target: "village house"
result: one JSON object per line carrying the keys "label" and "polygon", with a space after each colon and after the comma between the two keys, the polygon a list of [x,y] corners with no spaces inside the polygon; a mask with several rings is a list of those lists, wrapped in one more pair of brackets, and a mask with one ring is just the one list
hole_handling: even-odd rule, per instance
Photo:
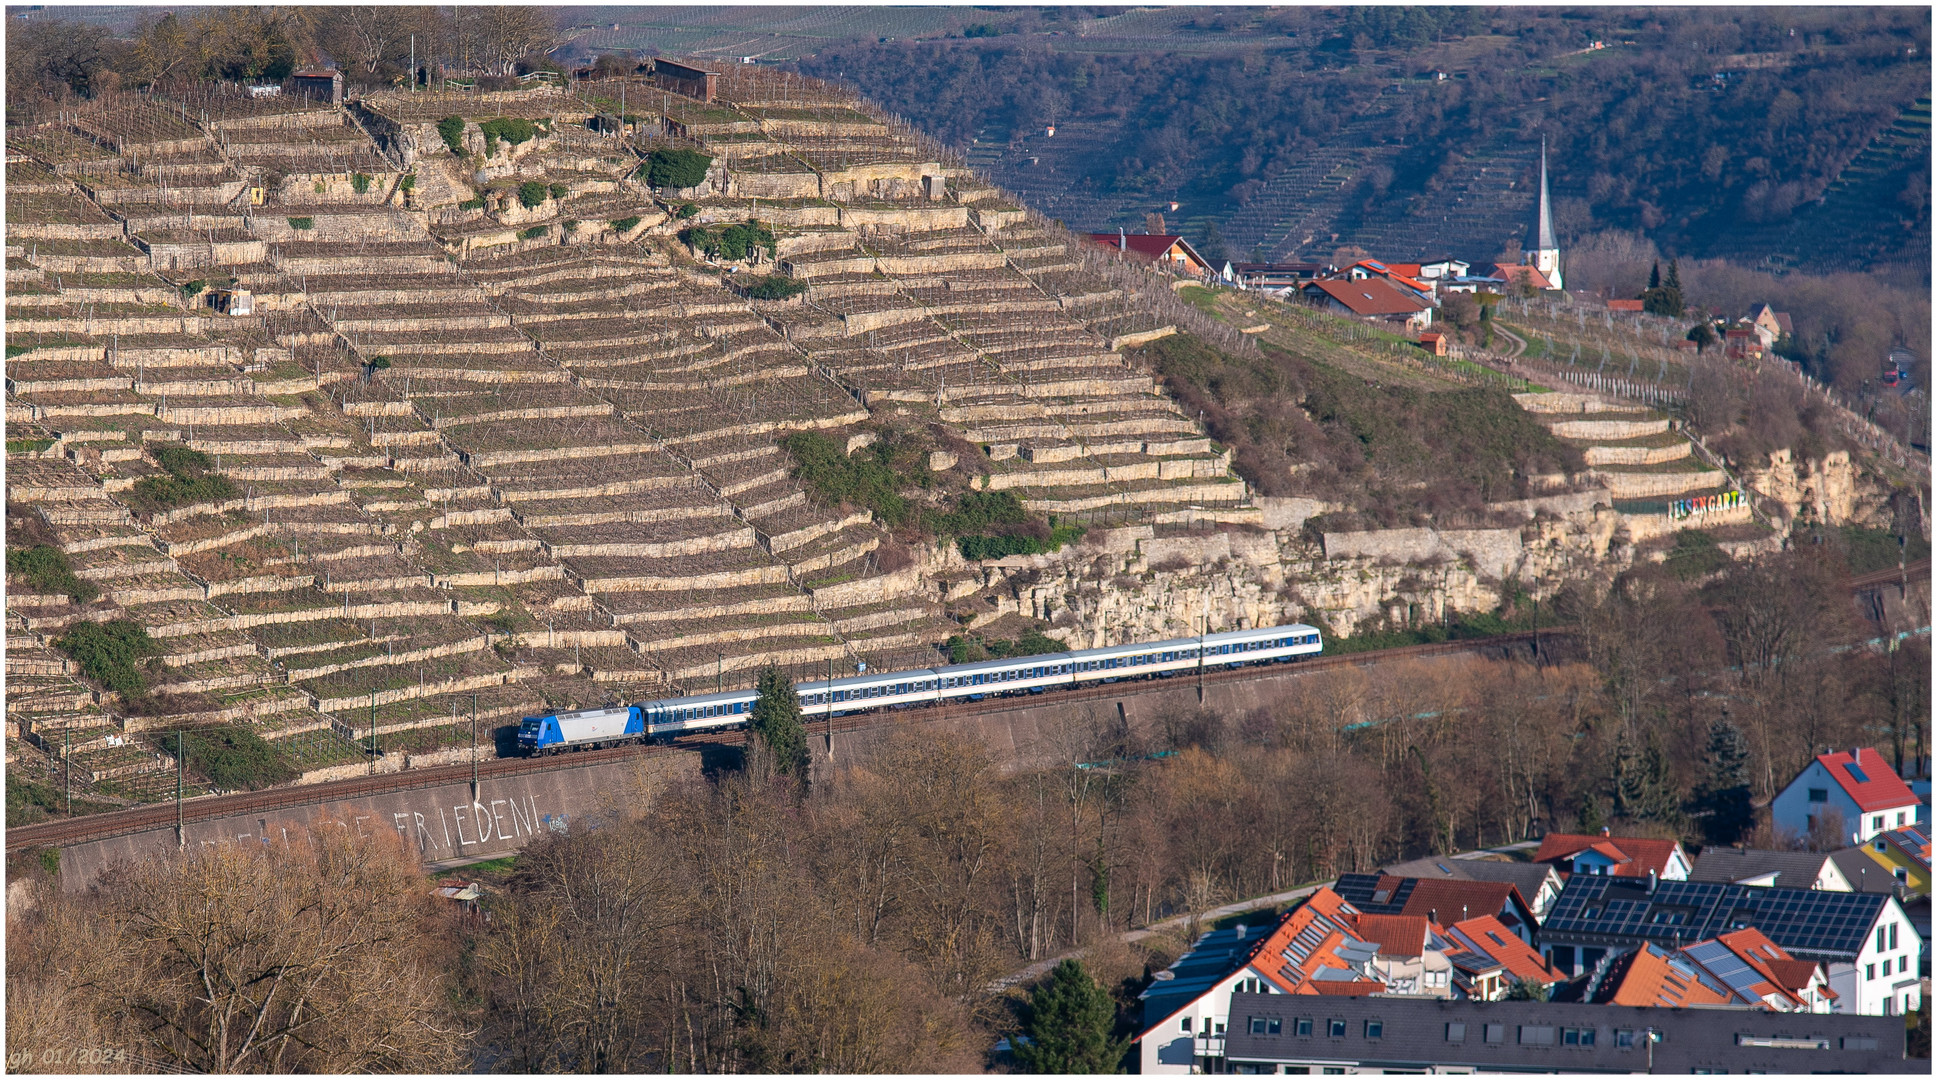
{"label": "village house", "polygon": [[1225,270],[1221,275],[1226,281],[1248,290],[1269,291],[1297,288],[1311,281],[1336,274],[1337,268],[1328,264],[1311,262],[1292,262],[1288,263],[1227,263]]}
{"label": "village house", "polygon": [[1664,1008],[1746,1006],[1787,1013],[1832,1013],[1836,997],[1821,963],[1796,959],[1753,928],[1724,934],[1674,951],[1650,942],[1615,957],[1594,973],[1564,991],[1565,998],[1601,1004]]}
{"label": "village house", "polygon": [[1653,944],[1669,951],[1727,933],[1755,928],[1791,957],[1824,964],[1838,1011],[1880,1016],[1915,1009],[1922,998],[1916,964],[1922,941],[1901,904],[1891,895],[1574,874],[1539,932],[1539,946],[1556,968],[1573,975],[1593,972],[1609,955]]}
{"label": "village house", "polygon": [[1930,896],[1931,866],[1931,842],[1928,828],[1922,825],[1912,825],[1879,833],[1863,844],[1860,849],[1909,895],[1925,897]]}
{"label": "village house", "polygon": [[1391,323],[1410,329],[1421,329],[1432,324],[1433,309],[1431,302],[1376,277],[1368,277],[1358,281],[1318,280],[1304,286],[1302,294],[1320,307],[1370,321]]}
{"label": "village house", "polygon": [[1116,252],[1120,257],[1137,258],[1156,263],[1162,269],[1185,276],[1204,278],[1213,275],[1213,269],[1180,234],[1134,234],[1120,231],[1116,233],[1088,233],[1091,241],[1100,247]]}
{"label": "village house", "polygon": [[1923,818],[1921,802],[1876,749],[1864,747],[1816,756],[1770,803],[1771,819],[1776,828],[1798,838],[1832,828],[1843,843],[1862,844],[1880,832],[1919,823]]}
{"label": "village house", "polygon": [[1515,982],[1552,983],[1561,976],[1534,949],[1496,918],[1489,914],[1457,923],[1446,929],[1447,958],[1452,965],[1456,996],[1482,1000],[1504,1000]]}
{"label": "village house", "polygon": [[1718,846],[1711,846],[1701,851],[1687,880],[1770,887],[1826,890],[1846,892],[1854,891],[1853,885],[1829,853],[1782,850],[1765,850]]}
{"label": "village house", "polygon": [[1609,875],[1623,877],[1656,877],[1663,880],[1687,880],[1693,863],[1677,841],[1632,837],[1612,837],[1604,828],[1601,835],[1547,834],[1533,857],[1533,862],[1551,864],[1564,876],[1574,874]]}
{"label": "village house", "polygon": [[1504,882],[1513,884],[1528,903],[1536,919],[1543,919],[1565,884],[1553,866],[1543,864],[1492,858],[1459,858],[1435,856],[1390,865],[1383,868],[1382,873],[1395,877],[1445,878],[1459,880]]}
{"label": "village house", "polygon": [[1462,921],[1489,914],[1530,944],[1539,925],[1528,902],[1511,882],[1392,876],[1388,874],[1342,874],[1331,888],[1361,912],[1423,916],[1439,926]]}

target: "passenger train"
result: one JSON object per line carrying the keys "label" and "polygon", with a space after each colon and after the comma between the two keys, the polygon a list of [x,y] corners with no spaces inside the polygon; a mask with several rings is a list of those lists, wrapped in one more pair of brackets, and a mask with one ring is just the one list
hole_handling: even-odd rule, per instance
{"label": "passenger train", "polygon": [[[859,674],[851,677],[795,683],[803,718],[809,720],[869,711],[1022,694],[1124,679],[1168,677],[1177,673],[1292,661],[1322,652],[1322,637],[1314,626],[1295,624],[1147,643],[984,661],[911,671]],[[646,701],[638,704],[523,718],[517,735],[520,752],[533,755],[617,745],[740,726],[747,722],[758,693],[747,690]]]}

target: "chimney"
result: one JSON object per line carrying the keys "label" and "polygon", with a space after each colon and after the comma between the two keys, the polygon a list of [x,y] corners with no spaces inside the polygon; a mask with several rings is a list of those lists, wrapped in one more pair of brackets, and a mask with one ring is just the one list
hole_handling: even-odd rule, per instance
{"label": "chimney", "polygon": [[1429,910],[1429,921],[1435,925],[1438,925],[1437,912],[1436,908],[1434,908]]}
{"label": "chimney", "polygon": [[1658,876],[1657,872],[1651,869],[1648,876],[1648,885],[1647,889],[1649,896],[1655,893],[1658,882]]}

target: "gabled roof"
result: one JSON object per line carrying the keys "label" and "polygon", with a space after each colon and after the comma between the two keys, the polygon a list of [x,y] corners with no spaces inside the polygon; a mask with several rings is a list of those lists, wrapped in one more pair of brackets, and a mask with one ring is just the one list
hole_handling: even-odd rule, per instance
{"label": "gabled roof", "polygon": [[1371,273],[1385,278],[1413,291],[1428,295],[1432,294],[1432,287],[1418,280],[1419,266],[1412,263],[1409,268],[1403,269],[1398,265],[1386,263],[1378,260],[1363,259],[1353,265],[1357,268],[1363,268]]}
{"label": "gabled roof", "polygon": [[1839,869],[1853,891],[1863,893],[1892,894],[1897,884],[1891,872],[1870,856],[1869,852],[1863,847],[1851,847],[1829,853],[1828,857]]}
{"label": "gabled roof", "polygon": [[1863,812],[1867,813],[1916,805],[1920,801],[1896,774],[1877,750],[1865,747],[1852,752],[1846,751],[1818,755],[1816,759]]}
{"label": "gabled roof", "polygon": [[1596,1003],[1629,1006],[1660,1007],[1683,1007],[1693,1005],[1724,1005],[1734,1003],[1734,994],[1689,961],[1648,942],[1614,962],[1595,997]]}
{"label": "gabled roof", "polygon": [[1825,853],[1752,849],[1717,846],[1711,846],[1702,850],[1689,875],[1691,881],[1751,884],[1776,887],[1805,889],[1814,887],[1829,856]]}
{"label": "gabled roof", "polygon": [[1652,870],[1657,876],[1666,874],[1673,855],[1679,848],[1678,841],[1643,838],[1548,833],[1532,860],[1539,863],[1552,863],[1571,858],[1584,851],[1593,850],[1609,858],[1614,864],[1610,872],[1613,876],[1646,877]]}
{"label": "gabled roof", "polygon": [[1377,276],[1355,281],[1327,280],[1314,281],[1306,286],[1306,290],[1318,289],[1359,316],[1411,315],[1430,307],[1426,302],[1404,292]]}
{"label": "gabled roof", "polygon": [[1499,965],[1513,978],[1552,983],[1558,975],[1537,952],[1491,914],[1454,924],[1446,930],[1449,941],[1459,946],[1461,950],[1451,957],[1457,965],[1464,955],[1480,957]]}
{"label": "gabled roof", "polygon": [[1442,925],[1484,915],[1497,915],[1506,910],[1532,928],[1535,924],[1530,906],[1512,883],[1435,878],[1402,878],[1389,875],[1341,874],[1332,888],[1363,912],[1374,914],[1397,914],[1423,916]]}
{"label": "gabled roof", "polygon": [[1161,257],[1175,247],[1180,247],[1192,259],[1200,263],[1205,262],[1180,234],[1144,234],[1090,233],[1091,240],[1100,246],[1153,259]]}
{"label": "gabled roof", "polygon": [[1513,884],[1524,898],[1531,902],[1539,896],[1542,888],[1551,879],[1556,893],[1561,884],[1554,868],[1550,864],[1479,859],[1454,859],[1447,857],[1429,857],[1387,866],[1382,872],[1397,877],[1448,878],[1463,880],[1505,882]]}
{"label": "gabled roof", "polygon": [[1431,925],[1424,916],[1365,914],[1357,919],[1356,929],[1359,937],[1378,946],[1378,955],[1394,957],[1417,957],[1423,955]]}
{"label": "gabled roof", "polygon": [[1378,954],[1378,946],[1368,943],[1355,932],[1360,911],[1331,888],[1320,888],[1301,905],[1285,915],[1267,938],[1254,947],[1246,962],[1285,993],[1312,993],[1312,984],[1329,976],[1356,977],[1356,967]]}
{"label": "gabled roof", "polygon": [[1146,1032],[1199,998],[1244,965],[1260,944],[1274,933],[1277,924],[1267,922],[1257,925],[1241,924],[1212,931],[1201,936],[1191,950],[1165,970],[1171,977],[1157,979],[1142,993],[1144,1024]]}
{"label": "gabled roof", "polygon": [[1537,268],[1528,264],[1496,264],[1489,265],[1488,272],[1490,276],[1510,284],[1519,285],[1523,276],[1535,289],[1550,289],[1554,287],[1547,277]]}
{"label": "gabled roof", "polygon": [[[1698,943],[1683,950],[1688,957],[1751,1004],[1760,1002],[1772,995],[1786,999],[1795,1008],[1805,1004],[1787,983],[1793,980],[1795,964],[1804,963],[1813,969],[1816,964],[1797,961],[1755,928],[1749,928],[1720,935],[1712,941]],[[1772,969],[1772,964],[1785,964],[1789,974],[1779,976]],[[1805,974],[1802,986],[1807,986],[1809,976]]]}
{"label": "gabled roof", "polygon": [[1627,947],[1644,940],[1675,947],[1753,925],[1792,955],[1805,959],[1849,962],[1861,951],[1871,928],[1892,900],[1887,894],[1746,886],[1705,882],[1661,880],[1651,890],[1646,882],[1622,877],[1574,874],[1540,929],[1543,943]]}

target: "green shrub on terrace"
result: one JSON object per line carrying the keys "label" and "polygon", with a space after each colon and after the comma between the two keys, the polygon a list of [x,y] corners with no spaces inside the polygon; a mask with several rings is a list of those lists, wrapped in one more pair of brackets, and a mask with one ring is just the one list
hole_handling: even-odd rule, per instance
{"label": "green shrub on terrace", "polygon": [[1677,533],[1675,544],[1665,555],[1665,564],[1673,575],[1683,580],[1693,580],[1715,572],[1730,562],[1730,556],[1719,547],[1713,537],[1705,531],[1685,528]]}
{"label": "green shrub on terrace", "polygon": [[638,214],[608,221],[608,225],[615,231],[621,233],[628,232],[639,224],[642,219]]}
{"label": "green shrub on terrace", "polygon": [[682,203],[676,212],[676,217],[680,220],[688,220],[696,216],[700,209],[696,203]]}
{"label": "green shrub on terrace", "polygon": [[127,697],[137,697],[146,692],[147,684],[139,665],[145,659],[159,654],[161,650],[141,625],[126,619],[116,619],[104,623],[88,622],[76,623],[67,633],[53,642],[54,646],[77,662],[86,676]]}
{"label": "green shrub on terrace", "polygon": [[680,189],[695,187],[703,182],[713,159],[708,155],[688,149],[662,148],[653,150],[639,172],[653,187]]}
{"label": "green shrub on terrace", "polygon": [[804,293],[808,288],[807,282],[785,275],[771,275],[760,279],[747,287],[746,294],[749,298],[759,300],[784,300]]}
{"label": "green shrub on terrace", "polygon": [[693,227],[682,232],[681,239],[705,255],[730,261],[744,260],[758,248],[766,248],[771,256],[777,252],[775,236],[755,219],[715,230],[704,227]]}
{"label": "green shrub on terrace", "polygon": [[6,358],[10,359],[28,352],[38,346],[18,345],[10,345],[6,345]]}
{"label": "green shrub on terrace", "polygon": [[950,655],[951,663],[967,663],[985,660],[1048,654],[1063,651],[1067,648],[1065,644],[1042,633],[1039,627],[1031,627],[1016,640],[985,638],[975,634],[951,636],[945,643]]}
{"label": "green shrub on terrace", "polygon": [[181,745],[174,739],[162,739],[162,748],[172,756],[179,746],[185,765],[190,765],[215,787],[230,790],[255,790],[296,779],[297,773],[272,745],[250,730],[239,727],[217,727],[184,733]]}
{"label": "green shrub on terrace", "polygon": [[961,536],[957,538],[958,547],[965,558],[973,561],[1019,555],[1053,553],[1066,544],[1079,540],[1086,530],[1082,526],[1066,525],[1050,526],[1048,538],[1044,538],[1023,534],[987,536]]}
{"label": "green shrub on terrace", "polygon": [[486,139],[486,157],[496,154],[497,143],[501,140],[517,146],[539,135],[540,127],[531,120],[513,118],[496,118],[479,124],[480,128]]}
{"label": "green shrub on terrace", "polygon": [[570,189],[568,185],[561,183],[551,183],[548,189],[552,199],[562,201],[570,195]]}
{"label": "green shrub on terrace", "polygon": [[186,299],[191,299],[205,290],[208,283],[202,279],[196,279],[187,282],[180,286],[181,295]]}
{"label": "green shrub on terrace", "polygon": [[457,205],[459,209],[466,210],[476,210],[483,209],[486,204],[484,196],[481,193],[471,198],[460,202]]}
{"label": "green shrub on terrace", "polygon": [[56,440],[50,438],[46,439],[12,439],[6,441],[7,453],[39,453],[54,445]]}
{"label": "green shrub on terrace", "polygon": [[455,153],[461,155],[464,149],[462,139],[466,124],[461,116],[449,116],[438,122],[437,129],[447,146]]}
{"label": "green shrub on terrace", "polygon": [[79,602],[86,603],[99,596],[98,587],[74,575],[64,551],[50,545],[41,544],[28,548],[8,548],[7,553],[7,572],[11,575],[20,575],[32,588],[45,592],[64,593]]}
{"label": "green shrub on terrace", "polygon": [[413,192],[416,185],[416,174],[412,172],[404,175],[400,178],[399,185],[400,190],[406,193]]}
{"label": "green shrub on terrace", "polygon": [[368,192],[373,179],[369,174],[352,173],[352,185],[355,192],[360,195]]}
{"label": "green shrub on terrace", "polygon": [[227,477],[208,471],[212,464],[206,454],[181,446],[164,446],[153,452],[157,462],[166,472],[165,476],[144,478],[136,483],[133,490],[136,495],[156,506],[166,508],[202,501],[234,498],[237,488]]}
{"label": "green shrub on terrace", "polygon": [[527,209],[535,208],[545,202],[551,190],[544,183],[537,181],[527,181],[520,184],[518,192],[520,202]]}
{"label": "green shrub on terrace", "polygon": [[299,230],[309,230],[314,228],[314,221],[313,217],[290,217],[286,219],[292,228]]}
{"label": "green shrub on terrace", "polygon": [[567,219],[562,224],[563,233],[569,234],[574,233],[582,224],[578,219]]}
{"label": "green shrub on terrace", "polygon": [[538,225],[521,231],[518,235],[521,240],[530,240],[543,237],[548,234],[549,227],[544,225]]}
{"label": "green shrub on terrace", "polygon": [[848,456],[843,446],[818,431],[789,433],[780,443],[797,461],[794,475],[828,502],[853,504],[872,510],[879,521],[890,526],[899,526],[913,520],[913,507],[898,491],[905,478],[890,465],[890,449],[887,443],[877,443]]}

